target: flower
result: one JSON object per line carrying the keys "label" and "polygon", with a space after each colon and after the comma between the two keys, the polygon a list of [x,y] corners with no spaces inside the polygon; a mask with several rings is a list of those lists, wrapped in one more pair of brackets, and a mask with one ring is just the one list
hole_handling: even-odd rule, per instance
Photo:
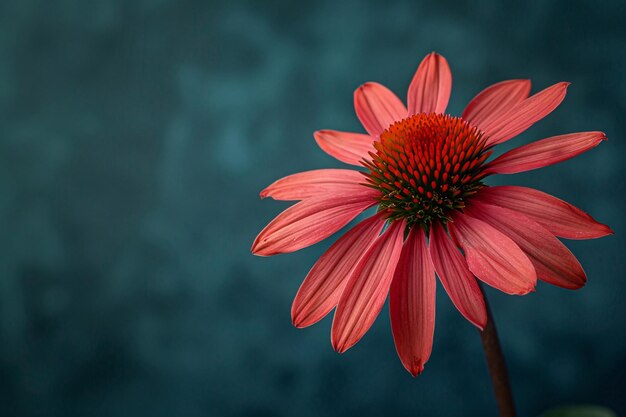
{"label": "flower", "polygon": [[253,254],[267,256],[295,251],[328,238],[368,208],[378,205],[377,213],[357,224],[338,240],[317,260],[302,284],[292,305],[292,322],[299,328],[314,324],[336,307],[330,335],[335,351],[344,352],[358,342],[374,323],[389,293],[391,323],[396,350],[405,368],[414,376],[421,373],[431,353],[434,329],[436,273],[454,305],[465,318],[482,330],[487,320],[485,301],[477,279],[508,294],[522,295],[535,290],[537,278],[562,288],[577,289],[584,285],[587,277],[575,256],[556,238],[589,239],[612,234],[612,230],[573,205],[537,190],[518,186],[487,186],[484,181],[489,175],[518,173],[556,164],[595,147],[607,137],[601,132],[583,132],[550,137],[516,148],[488,161],[495,146],[517,136],[554,110],[563,101],[569,83],[561,82],[529,97],[530,80],[509,80],[492,85],[475,96],[458,118],[445,113],[451,90],[451,74],[446,58],[433,52],[422,60],[408,88],[408,108],[387,88],[373,81],[360,86],[354,93],[355,112],[368,134],[323,130],[314,133],[317,143],[327,153],[345,163],[368,170],[324,169],[298,173],[278,180],[261,192],[261,197],[299,201],[272,220],[257,237],[252,247]]}

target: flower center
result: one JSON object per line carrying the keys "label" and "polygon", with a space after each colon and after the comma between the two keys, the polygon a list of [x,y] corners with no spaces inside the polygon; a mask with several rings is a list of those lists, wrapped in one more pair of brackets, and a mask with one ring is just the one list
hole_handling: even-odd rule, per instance
{"label": "flower center", "polygon": [[362,164],[370,170],[366,175],[369,185],[380,190],[379,205],[380,210],[387,209],[390,214],[389,219],[405,218],[409,227],[420,225],[427,230],[433,220],[448,221],[451,210],[463,209],[465,201],[483,186],[481,179],[485,176],[482,165],[491,153],[490,148],[485,148],[485,139],[480,131],[460,118],[447,115],[421,113],[396,122],[384,131],[374,143],[376,153],[370,152],[371,160],[364,160]]}

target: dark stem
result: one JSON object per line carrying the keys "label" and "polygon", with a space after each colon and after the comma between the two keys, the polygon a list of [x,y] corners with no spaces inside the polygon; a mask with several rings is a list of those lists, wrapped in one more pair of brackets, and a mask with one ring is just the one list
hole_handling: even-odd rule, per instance
{"label": "dark stem", "polygon": [[[485,296],[488,319],[487,323],[483,331],[479,331],[495,395],[499,411],[500,417],[515,417],[516,415],[511,387],[509,381],[505,360],[500,344],[492,313]],[[484,290],[481,288],[484,296]]]}

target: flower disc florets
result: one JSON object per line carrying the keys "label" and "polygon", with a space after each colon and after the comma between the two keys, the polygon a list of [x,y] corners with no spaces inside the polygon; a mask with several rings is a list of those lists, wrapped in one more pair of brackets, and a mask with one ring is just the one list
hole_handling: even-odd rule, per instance
{"label": "flower disc florets", "polygon": [[406,219],[408,226],[420,225],[427,230],[433,220],[447,221],[452,210],[462,209],[467,199],[483,186],[481,179],[485,176],[482,166],[491,153],[490,149],[485,147],[485,139],[480,131],[460,118],[434,113],[429,114],[421,113],[396,122],[384,131],[374,143],[376,153],[370,152],[371,159],[362,162],[370,171],[366,174],[369,185],[380,190],[379,205],[381,210],[388,210],[390,219]]}

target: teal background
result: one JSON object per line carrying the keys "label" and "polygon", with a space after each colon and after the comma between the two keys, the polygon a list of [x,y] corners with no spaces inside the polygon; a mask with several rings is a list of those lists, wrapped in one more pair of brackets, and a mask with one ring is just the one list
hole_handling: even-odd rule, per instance
{"label": "teal background", "polygon": [[386,84],[402,97],[421,58],[434,49],[449,59],[454,79],[449,112],[459,114],[473,95],[491,83],[510,78],[532,78],[534,92],[561,80],[572,82],[566,101],[550,116],[503,148],[557,134],[602,129],[610,141],[573,160],[526,174],[493,178],[490,183],[533,186],[567,200],[612,226],[617,235],[594,241],[567,242],[585,268],[590,281],[583,290],[572,292],[540,284],[536,293],[519,298],[488,291],[510,368],[520,416],[532,416],[556,404],[596,403],[626,414],[626,321],[624,249],[626,66],[625,9],[621,1],[463,2],[451,1],[345,2],[113,0],[93,2],[0,1],[0,416],[495,416],[496,412],[478,336],[438,288],[436,333],[433,354],[423,375],[413,380],[396,357],[386,308],[362,342],[340,357],[329,345],[330,318],[303,331],[290,324],[290,303],[307,271],[334,238],[291,255],[257,259],[248,251],[255,236],[287,203],[259,200],[258,192],[276,178],[302,170],[342,166],[317,148],[311,132],[323,128],[362,131],[352,109],[352,90],[371,79]]}

